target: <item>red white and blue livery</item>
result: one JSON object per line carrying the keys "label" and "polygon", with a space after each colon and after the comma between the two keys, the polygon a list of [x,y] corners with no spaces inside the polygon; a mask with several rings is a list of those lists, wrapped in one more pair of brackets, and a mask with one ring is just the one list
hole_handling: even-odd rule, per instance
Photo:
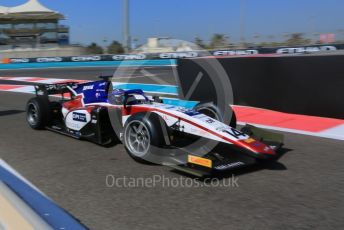
{"label": "red white and blue livery", "polygon": [[[184,107],[166,104],[158,97],[147,96],[141,89],[131,90],[113,89],[112,82],[107,78],[98,81],[82,83],[70,83],[39,85],[35,86],[37,96],[29,100],[26,107],[28,124],[35,129],[48,129],[80,139],[86,139],[101,145],[113,145],[119,143],[123,143],[129,155],[136,160],[143,162],[149,162],[167,165],[185,171],[198,175],[202,173],[211,173],[239,167],[254,163],[260,160],[272,160],[277,158],[276,150],[282,143],[271,143],[256,135],[246,127],[242,132],[236,129],[235,114],[231,111],[231,120],[228,124],[224,123],[214,106],[206,108],[203,104],[190,109]],[[61,95],[60,99],[51,100],[51,96]]]}

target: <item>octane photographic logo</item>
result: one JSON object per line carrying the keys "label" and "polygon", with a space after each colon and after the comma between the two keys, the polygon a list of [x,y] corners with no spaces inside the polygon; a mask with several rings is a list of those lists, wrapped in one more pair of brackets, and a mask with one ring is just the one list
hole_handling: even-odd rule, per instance
{"label": "octane photographic logo", "polygon": [[[232,112],[229,106],[233,104],[233,92],[231,83],[229,77],[220,62],[215,58],[207,58],[197,57],[197,54],[202,52],[207,56],[212,56],[209,52],[188,41],[180,40],[174,40],[176,45],[177,43],[183,47],[190,47],[198,52],[188,51],[180,51],[161,53],[159,56],[171,61],[171,66],[160,66],[154,67],[154,61],[150,60],[127,61],[123,61],[115,71],[112,78],[114,88],[125,89],[132,89],[134,85],[139,89],[141,88],[149,96],[158,96],[163,100],[167,99],[188,101],[192,99],[201,103],[206,101],[200,101],[195,93],[199,91],[199,87],[204,87],[205,82],[212,84],[215,92],[205,91],[201,98],[210,97],[215,98],[213,102],[227,119],[224,123],[229,124],[232,117]],[[159,119],[162,129],[165,144],[162,146],[155,145],[152,136],[148,140],[150,143],[147,148],[142,147],[141,151],[136,151],[135,156],[155,164],[172,165],[181,165],[189,162],[191,157],[199,158],[198,160],[212,151],[219,142],[204,138],[199,138],[190,143],[179,148],[171,147],[174,139],[165,123],[166,117],[160,115],[162,119]],[[193,76],[188,76],[188,79],[192,79],[187,88],[181,86],[183,81],[178,74],[178,60],[186,58],[201,69]],[[128,141],[125,141],[126,137],[126,132],[120,124],[122,124],[122,118],[127,119],[120,113],[109,110],[109,115],[113,128],[122,141],[126,148],[130,148]],[[136,136],[135,141],[140,141],[141,136],[136,134],[141,131],[150,129],[143,123],[139,123],[136,127],[134,121],[129,119],[125,123],[133,122],[133,127],[131,132],[127,131],[128,135]],[[163,91],[158,90],[167,87],[173,87],[177,89],[174,96]],[[156,117],[155,112],[145,112],[142,120]],[[185,115],[194,112],[190,109],[181,109],[179,111],[185,111]],[[216,95],[208,95],[212,93]],[[150,107],[149,103],[146,107]],[[156,60],[161,61],[162,59]]]}

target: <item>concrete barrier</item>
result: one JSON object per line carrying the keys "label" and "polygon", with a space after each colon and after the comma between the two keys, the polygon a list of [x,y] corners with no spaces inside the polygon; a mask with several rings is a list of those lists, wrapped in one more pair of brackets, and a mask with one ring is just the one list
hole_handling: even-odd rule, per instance
{"label": "concrete barrier", "polygon": [[0,181],[0,202],[1,206],[0,210],[0,229],[16,229],[29,230],[40,229],[50,230],[54,229],[50,226],[41,218],[16,194],[4,183]]}
{"label": "concrete barrier", "polygon": [[[0,158],[0,179],[6,186],[0,187],[1,194],[0,199],[0,227],[5,224],[5,229],[62,229],[85,230],[87,228],[65,210],[60,207],[19,174],[11,167]],[[16,228],[11,228],[12,224],[16,224]],[[19,196],[13,196],[12,192],[13,192]],[[20,223],[14,223],[17,219]],[[10,213],[14,214],[9,216]],[[15,217],[16,219],[11,219]]]}

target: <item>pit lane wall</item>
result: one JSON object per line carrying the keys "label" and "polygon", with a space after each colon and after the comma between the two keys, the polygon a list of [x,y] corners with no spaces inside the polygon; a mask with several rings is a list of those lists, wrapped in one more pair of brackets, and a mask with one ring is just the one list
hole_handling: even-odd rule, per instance
{"label": "pit lane wall", "polygon": [[[234,104],[269,109],[282,112],[334,118],[344,119],[344,105],[343,101],[344,95],[344,55],[314,56],[300,55],[302,56],[251,56],[243,58],[205,58],[179,59],[177,63],[179,83],[183,95],[187,95],[188,91],[192,86],[195,81],[199,80],[198,85],[188,100],[203,101],[217,101],[215,87],[209,76],[209,72],[203,67],[211,65],[218,61],[223,67],[231,82],[234,96]],[[197,79],[200,72],[203,74],[201,79]]]}

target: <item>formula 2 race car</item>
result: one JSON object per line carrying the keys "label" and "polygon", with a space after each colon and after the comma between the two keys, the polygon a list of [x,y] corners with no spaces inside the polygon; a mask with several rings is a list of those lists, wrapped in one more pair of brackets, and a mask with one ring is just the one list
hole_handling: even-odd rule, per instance
{"label": "formula 2 race car", "polygon": [[[208,108],[216,114],[214,116],[202,113],[204,106],[198,106],[194,109],[188,109],[183,107],[165,104],[159,97],[148,97],[141,89],[129,90],[113,89],[112,83],[106,76],[101,80],[83,83],[67,83],[39,85],[35,86],[36,96],[28,101],[26,108],[28,125],[34,129],[47,129],[79,139],[85,139],[101,145],[108,146],[114,143],[123,143],[129,155],[136,160],[142,162],[147,162],[166,165],[198,176],[235,168],[251,164],[261,160],[274,160],[277,155],[276,151],[282,144],[282,137],[265,139],[250,127],[244,127],[244,131],[240,131],[235,128],[236,124],[234,112],[231,122],[227,125],[217,120],[216,109]],[[57,95],[62,95],[57,99],[51,98]]]}

